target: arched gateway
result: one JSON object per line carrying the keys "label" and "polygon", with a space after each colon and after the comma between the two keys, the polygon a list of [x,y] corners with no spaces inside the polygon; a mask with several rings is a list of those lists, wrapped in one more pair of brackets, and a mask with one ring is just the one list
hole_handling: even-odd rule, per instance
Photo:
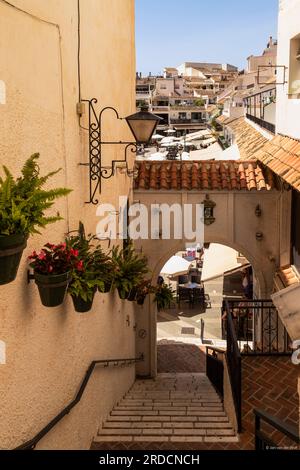
{"label": "arched gateway", "polygon": [[[207,224],[204,225],[204,242],[224,244],[244,254],[252,265],[254,273],[254,293],[257,298],[268,298],[272,292],[274,275],[278,267],[290,263],[290,192],[283,188],[271,172],[252,159],[248,161],[140,162],[136,164],[137,173],[134,186],[134,202],[142,204],[151,212],[151,206],[159,204],[177,204],[183,207],[186,203],[194,206],[205,201],[209,208]],[[145,376],[156,376],[156,314],[154,302],[148,297],[143,307],[137,306],[137,353],[144,353],[145,361],[139,366],[138,374]],[[174,226],[174,220],[171,225],[171,234],[169,239],[161,239],[161,231],[153,238],[138,240],[136,244],[148,258],[149,264],[155,280],[166,261],[175,253],[185,248],[185,243],[194,241],[186,238],[176,239],[172,233]],[[192,218],[198,217],[194,210]],[[192,220],[195,227],[196,220]]]}

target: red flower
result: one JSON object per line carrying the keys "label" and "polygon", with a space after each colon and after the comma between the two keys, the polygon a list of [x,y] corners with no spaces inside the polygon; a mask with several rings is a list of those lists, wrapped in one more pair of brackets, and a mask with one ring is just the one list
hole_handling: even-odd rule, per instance
{"label": "red flower", "polygon": [[83,261],[81,260],[77,263],[76,268],[78,271],[83,271]]}
{"label": "red flower", "polygon": [[38,259],[43,260],[46,258],[46,255],[44,251],[42,250],[38,256]]}

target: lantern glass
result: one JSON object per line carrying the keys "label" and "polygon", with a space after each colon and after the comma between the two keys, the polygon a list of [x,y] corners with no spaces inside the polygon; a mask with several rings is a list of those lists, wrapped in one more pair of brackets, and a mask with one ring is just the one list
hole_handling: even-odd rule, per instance
{"label": "lantern glass", "polygon": [[158,123],[162,118],[149,112],[147,107],[142,107],[139,112],[129,116],[125,118],[127,123],[131,130],[137,143],[148,143],[150,140],[156,128]]}

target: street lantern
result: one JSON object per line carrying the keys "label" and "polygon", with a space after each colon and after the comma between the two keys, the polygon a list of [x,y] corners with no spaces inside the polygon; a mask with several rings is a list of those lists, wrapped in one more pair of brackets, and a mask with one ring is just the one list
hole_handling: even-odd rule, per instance
{"label": "street lantern", "polygon": [[149,112],[147,106],[143,106],[140,111],[125,118],[128,125],[131,130],[133,135],[135,139],[138,144],[145,144],[149,142],[159,122],[162,118],[156,115]]}

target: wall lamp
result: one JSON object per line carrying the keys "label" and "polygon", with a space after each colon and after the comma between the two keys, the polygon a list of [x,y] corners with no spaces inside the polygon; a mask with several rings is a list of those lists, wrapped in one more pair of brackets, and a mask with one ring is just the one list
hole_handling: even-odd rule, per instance
{"label": "wall lamp", "polygon": [[[89,166],[89,199],[86,203],[99,204],[96,194],[101,194],[101,185],[102,179],[108,179],[115,175],[116,164],[125,164],[127,176],[133,176],[134,171],[128,169],[128,164],[127,159],[128,155],[128,151],[135,153],[139,144],[147,144],[150,140],[156,128],[158,123],[162,118],[149,112],[147,106],[142,106],[140,111],[124,118],[120,117],[116,109],[112,107],[104,107],[98,115],[95,109],[95,105],[98,101],[95,97],[90,100],[81,100],[88,103],[88,119],[89,123],[87,129],[89,133],[89,163],[80,163],[80,165]],[[114,112],[118,120],[125,119],[134,137],[135,142],[113,141],[102,141],[102,116],[105,110],[110,110]],[[111,167],[103,166],[102,161],[103,152],[102,145],[124,145],[124,159],[112,160]]]}

